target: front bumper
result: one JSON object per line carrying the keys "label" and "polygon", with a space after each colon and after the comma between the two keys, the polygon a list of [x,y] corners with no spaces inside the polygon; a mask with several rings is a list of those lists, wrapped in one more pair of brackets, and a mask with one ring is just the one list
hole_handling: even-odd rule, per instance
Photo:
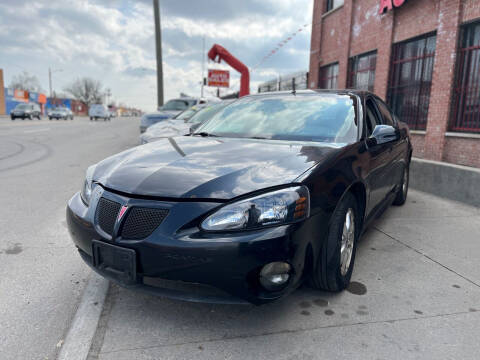
{"label": "front bumper", "polygon": [[[261,304],[274,300],[295,289],[300,283],[304,265],[306,242],[296,236],[303,224],[293,224],[253,231],[224,234],[203,233],[196,225],[185,226],[220,204],[209,202],[168,202],[129,198],[104,190],[101,186],[97,186],[94,191],[89,208],[84,204],[78,192],[69,202],[67,209],[67,221],[70,234],[82,257],[95,271],[112,280],[118,282],[116,278],[93,266],[92,240],[103,241],[124,248],[134,249],[136,253],[136,283],[119,283],[123,286],[143,290],[168,297],[192,301],[199,301],[223,303],[239,303],[246,302]],[[160,207],[169,209],[168,215],[158,228],[149,236],[141,240],[128,240],[116,235],[116,230],[109,236],[102,231],[95,222],[95,208],[101,197],[132,207]],[[289,282],[281,291],[271,292],[265,290],[258,281],[261,268],[266,264],[275,261],[285,261],[291,265],[292,271]],[[119,229],[121,225],[117,224],[114,229]]]}

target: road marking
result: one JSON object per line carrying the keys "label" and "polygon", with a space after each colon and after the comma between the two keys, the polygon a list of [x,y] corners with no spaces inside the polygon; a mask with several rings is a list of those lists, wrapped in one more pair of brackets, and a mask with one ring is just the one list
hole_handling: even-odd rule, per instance
{"label": "road marking", "polygon": [[106,296],[109,286],[109,281],[93,272],[86,286],[78,308],[64,342],[57,358],[59,360],[83,360],[87,359],[89,352],[98,324],[99,319],[101,315]]}
{"label": "road marking", "polygon": [[39,132],[50,131],[50,128],[45,128],[41,129],[32,129],[23,131],[23,133],[34,133]]}

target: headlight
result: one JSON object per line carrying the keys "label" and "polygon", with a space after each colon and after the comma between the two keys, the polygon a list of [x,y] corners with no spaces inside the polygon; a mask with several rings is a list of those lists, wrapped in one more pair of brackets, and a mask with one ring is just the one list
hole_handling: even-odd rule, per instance
{"label": "headlight", "polygon": [[93,180],[93,175],[96,165],[92,165],[87,169],[86,176],[83,187],[81,193],[81,197],[84,203],[88,206],[90,201],[91,196],[93,187],[92,178]]}
{"label": "headlight", "polygon": [[310,205],[309,192],[307,187],[303,186],[297,186],[264,194],[227,205],[221,208],[211,215],[206,218],[201,224],[201,228],[207,231],[250,230],[271,225],[276,225],[301,221],[309,216]]}

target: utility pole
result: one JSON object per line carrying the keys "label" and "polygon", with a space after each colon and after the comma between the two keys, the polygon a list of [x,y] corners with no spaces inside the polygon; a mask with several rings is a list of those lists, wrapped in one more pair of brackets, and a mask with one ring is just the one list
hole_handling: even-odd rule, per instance
{"label": "utility pole", "polygon": [[155,27],[156,51],[157,71],[157,105],[158,107],[162,106],[164,102],[163,95],[163,76],[162,53],[161,34],[160,11],[160,7],[159,0],[153,0],[154,13]]}
{"label": "utility pole", "polygon": [[205,76],[204,72],[205,68],[205,35],[203,38],[202,55],[202,73],[201,90],[201,98],[205,97],[204,96],[204,82]]}
{"label": "utility pole", "polygon": [[51,69],[50,66],[48,70],[49,78],[49,93],[51,99],[52,97],[52,84],[51,73]]}
{"label": "utility pole", "polygon": [[50,97],[51,99],[53,95],[52,78],[52,73],[56,72],[60,72],[64,70],[62,69],[54,69],[53,72],[49,66],[48,72],[49,76],[49,89]]}
{"label": "utility pole", "polygon": [[106,97],[106,105],[108,108],[109,103],[109,99],[111,95],[111,91],[109,87],[108,89],[107,87],[105,95]]}

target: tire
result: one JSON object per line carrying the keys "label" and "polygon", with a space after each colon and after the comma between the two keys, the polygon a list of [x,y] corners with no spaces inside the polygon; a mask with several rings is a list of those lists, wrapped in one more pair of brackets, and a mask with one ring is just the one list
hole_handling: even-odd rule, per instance
{"label": "tire", "polygon": [[403,205],[406,201],[408,193],[409,181],[409,169],[410,163],[408,163],[405,167],[401,182],[395,198],[393,202],[393,205],[399,206]]}
{"label": "tire", "polygon": [[12,116],[11,119],[11,121],[15,121],[15,117]]}
{"label": "tire", "polygon": [[[326,239],[323,241],[317,261],[313,268],[310,278],[310,284],[315,288],[332,292],[338,292],[345,289],[349,284],[353,270],[358,237],[360,233],[360,224],[361,224],[357,201],[353,194],[347,193],[338,205],[332,216]],[[341,249],[344,244],[346,250],[349,249],[350,256],[348,257],[346,252],[344,261],[341,260],[342,253]],[[343,237],[345,225],[347,237]],[[347,221],[350,223],[350,231],[348,231]],[[345,244],[341,239],[346,239]]]}

